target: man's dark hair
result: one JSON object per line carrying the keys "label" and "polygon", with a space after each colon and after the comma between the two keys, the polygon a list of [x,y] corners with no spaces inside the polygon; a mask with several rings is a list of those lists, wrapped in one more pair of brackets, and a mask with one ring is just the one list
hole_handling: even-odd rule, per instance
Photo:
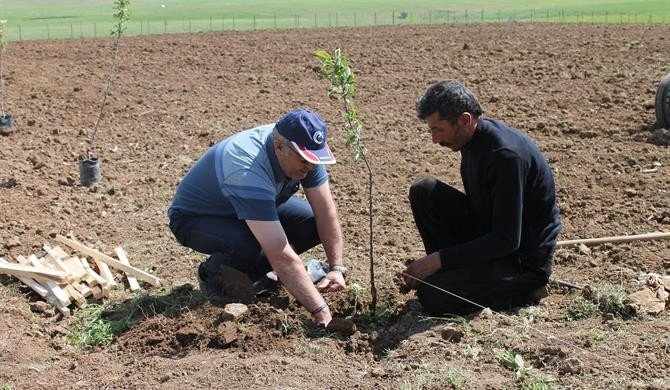
{"label": "man's dark hair", "polygon": [[419,98],[416,103],[416,108],[418,117],[423,120],[435,112],[438,112],[441,118],[445,119],[454,124],[458,118],[463,112],[468,112],[477,118],[482,115],[482,110],[479,102],[475,94],[462,84],[455,80],[445,80],[435,84],[428,88],[424,95]]}

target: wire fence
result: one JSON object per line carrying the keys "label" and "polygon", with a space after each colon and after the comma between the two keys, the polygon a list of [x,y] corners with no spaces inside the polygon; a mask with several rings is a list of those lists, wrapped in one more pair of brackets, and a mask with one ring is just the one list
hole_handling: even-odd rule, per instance
{"label": "wire fence", "polygon": [[[670,16],[648,13],[614,13],[606,11],[581,11],[566,9],[528,9],[507,11],[437,10],[412,12],[402,11],[362,13],[351,12],[280,15],[220,16],[213,16],[206,18],[131,20],[124,35],[140,35],[205,32],[214,31],[243,31],[275,29],[362,27],[393,25],[417,25],[491,23],[593,23],[648,24],[670,24]],[[109,36],[113,22],[56,22],[41,24],[32,23],[12,25],[8,20],[5,35],[7,40],[56,39],[72,39]]]}

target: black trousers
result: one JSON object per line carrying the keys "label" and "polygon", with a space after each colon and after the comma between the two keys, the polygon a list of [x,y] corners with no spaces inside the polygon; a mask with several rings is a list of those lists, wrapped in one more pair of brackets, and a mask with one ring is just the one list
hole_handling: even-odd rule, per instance
{"label": "black trousers", "polygon": [[[425,311],[431,314],[467,314],[481,309],[478,305],[495,309],[505,309],[534,302],[537,298],[533,293],[548,282],[550,269],[529,269],[523,264],[551,264],[552,248],[522,253],[518,252],[495,259],[488,262],[470,267],[442,270],[429,277],[424,281],[449,292],[442,291],[422,282],[417,289],[417,296]],[[485,233],[484,229],[464,193],[432,177],[426,177],[415,182],[410,188],[409,198],[413,216],[428,255],[443,248],[469,241]],[[468,303],[462,297],[477,304]]]}

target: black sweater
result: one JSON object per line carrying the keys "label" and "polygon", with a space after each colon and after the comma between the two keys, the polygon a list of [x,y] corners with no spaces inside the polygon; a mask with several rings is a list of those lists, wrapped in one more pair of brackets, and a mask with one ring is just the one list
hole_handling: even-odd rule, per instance
{"label": "black sweater", "polygon": [[483,263],[518,252],[532,252],[538,249],[548,249],[554,245],[561,227],[557,208],[553,176],[547,161],[532,140],[520,131],[510,127],[500,121],[480,118],[473,137],[461,150],[461,174],[466,195],[483,228],[484,234],[468,242],[439,250],[444,268],[459,268]]}

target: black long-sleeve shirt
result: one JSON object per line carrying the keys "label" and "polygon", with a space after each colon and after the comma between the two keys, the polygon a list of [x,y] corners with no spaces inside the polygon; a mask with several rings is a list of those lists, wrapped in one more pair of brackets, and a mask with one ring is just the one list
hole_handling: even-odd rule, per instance
{"label": "black long-sleeve shirt", "polygon": [[532,140],[521,132],[497,120],[480,118],[473,137],[461,150],[461,174],[465,191],[474,211],[483,227],[484,234],[468,242],[439,250],[444,268],[459,268],[487,262],[517,252],[531,252],[538,249],[551,248],[555,243],[561,227],[556,203],[554,179],[547,161]]}

